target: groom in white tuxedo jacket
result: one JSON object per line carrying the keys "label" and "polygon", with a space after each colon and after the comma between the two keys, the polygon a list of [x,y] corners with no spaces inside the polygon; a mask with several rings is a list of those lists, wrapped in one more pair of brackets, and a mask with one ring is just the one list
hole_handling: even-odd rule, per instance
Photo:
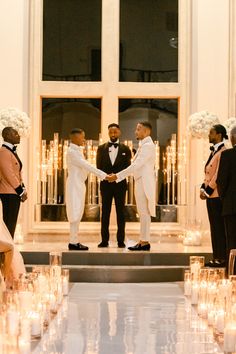
{"label": "groom in white tuxedo jacket", "polygon": [[68,246],[69,250],[78,250],[83,251],[88,250],[88,247],[78,242],[78,234],[79,224],[84,213],[85,201],[86,187],[85,182],[88,176],[89,171],[94,174],[102,180],[106,178],[106,173],[98,169],[85,160],[84,156],[83,151],[85,140],[85,134],[82,129],[76,128],[71,131],[70,138],[70,145],[68,149],[67,156],[67,160],[68,176],[66,184],[66,207],[67,217],[70,224],[70,240]]}
{"label": "groom in white tuxedo jacket", "polygon": [[156,216],[155,193],[155,146],[151,137],[150,136],[152,129],[150,122],[141,122],[137,124],[135,134],[140,143],[139,149],[137,151],[133,161],[129,167],[118,173],[110,176],[107,179],[111,182],[116,181],[117,183],[124,179],[129,175],[133,174],[135,182],[135,196],[137,208],[140,219],[140,241],[134,246],[128,249],[134,251],[150,250],[150,234],[151,216]]}

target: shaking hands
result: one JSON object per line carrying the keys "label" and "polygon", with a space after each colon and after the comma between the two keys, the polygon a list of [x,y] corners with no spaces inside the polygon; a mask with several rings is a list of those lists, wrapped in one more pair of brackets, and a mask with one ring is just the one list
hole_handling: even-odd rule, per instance
{"label": "shaking hands", "polygon": [[107,175],[105,178],[105,180],[106,180],[111,183],[116,181],[117,180],[117,176],[114,174],[109,174],[111,175]]}

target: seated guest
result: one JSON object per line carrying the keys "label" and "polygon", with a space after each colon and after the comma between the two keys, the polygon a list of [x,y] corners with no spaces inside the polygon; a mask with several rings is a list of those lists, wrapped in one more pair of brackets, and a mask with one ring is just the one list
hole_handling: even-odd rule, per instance
{"label": "seated guest", "polygon": [[2,217],[0,217],[0,252],[3,253],[2,275],[4,279],[6,287],[9,288],[13,285],[13,280],[18,278],[20,274],[24,273],[26,272],[22,257],[20,253],[15,246],[11,236],[7,228],[2,220]]}

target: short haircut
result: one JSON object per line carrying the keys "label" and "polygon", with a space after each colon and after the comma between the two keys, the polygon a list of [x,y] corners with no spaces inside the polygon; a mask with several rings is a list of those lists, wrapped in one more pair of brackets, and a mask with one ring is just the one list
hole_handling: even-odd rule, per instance
{"label": "short haircut", "polygon": [[232,136],[236,136],[236,125],[235,125],[231,128],[230,135]]}
{"label": "short haircut", "polygon": [[108,125],[108,129],[109,129],[113,127],[120,129],[120,126],[116,123],[112,123]]}
{"label": "short haircut", "polygon": [[146,128],[148,128],[151,132],[152,130],[152,125],[147,121],[140,121],[139,124],[140,124]]}
{"label": "short haircut", "polygon": [[80,134],[84,132],[84,130],[80,128],[75,128],[71,130],[70,135]]}
{"label": "short haircut", "polygon": [[14,128],[10,127],[5,127],[2,131],[2,135],[3,139],[7,138]]}
{"label": "short haircut", "polygon": [[215,133],[220,134],[222,135],[222,139],[228,139],[228,137],[226,129],[223,125],[219,124],[214,125],[212,128],[217,132]]}

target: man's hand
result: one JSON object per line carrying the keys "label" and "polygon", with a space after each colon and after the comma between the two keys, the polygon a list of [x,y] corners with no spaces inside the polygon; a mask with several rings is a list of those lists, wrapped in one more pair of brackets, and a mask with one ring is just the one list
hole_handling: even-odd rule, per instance
{"label": "man's hand", "polygon": [[117,180],[117,176],[114,174],[109,174],[111,175],[107,175],[105,179],[109,182],[111,183],[116,181]]}
{"label": "man's hand", "polygon": [[207,199],[207,197],[203,191],[200,191],[200,199],[205,200]]}
{"label": "man's hand", "polygon": [[21,202],[23,202],[27,200],[28,196],[27,197],[27,192],[25,191],[21,197]]}

